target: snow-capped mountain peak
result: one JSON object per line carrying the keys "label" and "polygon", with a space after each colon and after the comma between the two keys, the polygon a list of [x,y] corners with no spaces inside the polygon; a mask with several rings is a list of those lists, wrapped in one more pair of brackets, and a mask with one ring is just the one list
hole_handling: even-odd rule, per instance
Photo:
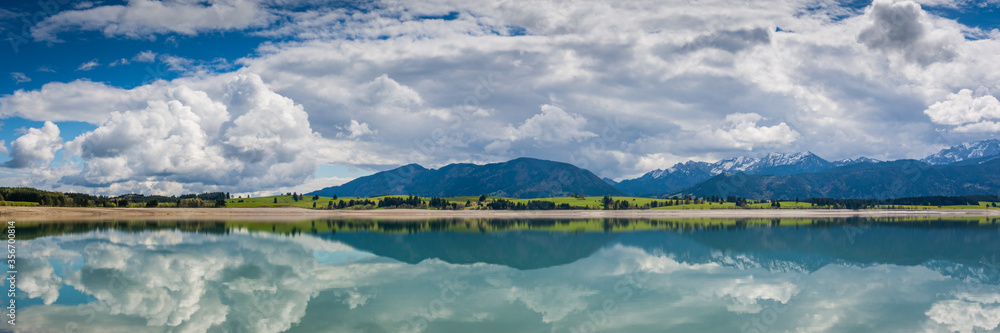
{"label": "snow-capped mountain peak", "polygon": [[989,139],[980,141],[968,142],[948,148],[942,150],[935,154],[928,156],[921,160],[926,163],[934,165],[946,164],[958,162],[966,160],[986,157],[1000,155],[1000,140],[996,139]]}
{"label": "snow-capped mountain peak", "polygon": [[647,178],[658,179],[673,174],[688,174],[696,172],[704,172],[709,163],[704,162],[689,161],[682,163],[678,163],[666,169],[657,169],[649,172],[641,178]]}
{"label": "snow-capped mountain peak", "polygon": [[836,161],[832,162],[837,166],[842,166],[868,162],[869,163],[878,163],[883,161],[862,156],[853,159],[849,158]]}
{"label": "snow-capped mountain peak", "polygon": [[720,174],[736,173],[785,175],[820,171],[832,168],[834,164],[823,159],[810,152],[800,152],[796,153],[771,153],[761,157],[753,157],[741,156],[724,159],[713,163],[690,161],[683,163],[678,163],[668,168],[653,170],[636,179],[627,179],[619,183],[618,187],[627,193],[650,194],[660,194],[690,186]]}
{"label": "snow-capped mountain peak", "polygon": [[694,173],[716,175],[720,174],[741,172],[748,173],[779,173],[783,174],[816,171],[832,167],[831,163],[810,152],[799,152],[795,153],[771,153],[759,158],[743,156],[724,159],[714,163],[689,161],[684,163],[678,163],[668,169],[659,169],[651,171],[641,178],[658,179],[673,175]]}
{"label": "snow-capped mountain peak", "polygon": [[672,167],[666,170],[662,169],[657,169],[649,172],[645,175],[643,176],[648,176],[655,179],[655,178],[659,178],[663,176],[665,174],[671,172],[672,172]]}
{"label": "snow-capped mountain peak", "polygon": [[753,168],[753,167],[761,160],[744,156],[741,156],[733,158],[725,159],[713,164],[712,173],[717,174],[726,172],[741,171],[747,171]]}
{"label": "snow-capped mountain peak", "polygon": [[741,156],[722,160],[712,165],[712,170],[713,174],[740,172],[751,173],[755,173],[770,168],[785,166],[793,166],[799,164],[807,164],[815,162],[824,163],[829,163],[810,152],[799,152],[797,153],[772,153],[760,158],[756,158]]}

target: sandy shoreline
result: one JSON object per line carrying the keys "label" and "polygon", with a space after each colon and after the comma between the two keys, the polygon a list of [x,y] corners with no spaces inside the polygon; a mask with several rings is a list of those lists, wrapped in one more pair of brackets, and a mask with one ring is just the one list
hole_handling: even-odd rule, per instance
{"label": "sandy shoreline", "polygon": [[6,207],[0,207],[0,218],[5,220],[66,222],[73,221],[117,220],[237,220],[296,221],[323,218],[334,218],[395,220],[452,219],[586,219],[609,218],[823,218],[846,217],[985,217],[1000,216],[1000,210],[975,209],[971,210],[935,209],[929,210],[871,210],[793,209],[777,210],[770,209],[660,210],[623,210],[619,211],[589,210],[511,211],[474,210],[462,211],[446,211],[405,209],[383,210],[316,210],[296,208],[93,208],[55,207]]}

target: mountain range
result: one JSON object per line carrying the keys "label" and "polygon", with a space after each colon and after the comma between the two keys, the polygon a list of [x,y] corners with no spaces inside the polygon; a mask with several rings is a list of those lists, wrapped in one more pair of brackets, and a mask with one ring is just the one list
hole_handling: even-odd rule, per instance
{"label": "mountain range", "polygon": [[1000,159],[990,159],[982,163],[964,164],[931,165],[917,160],[901,160],[877,163],[864,163],[835,168],[819,172],[787,175],[737,174],[721,174],[677,193],[688,194],[700,197],[733,195],[752,199],[831,198],[866,198],[878,199],[929,196],[993,195],[1000,193]]}
{"label": "mountain range", "polygon": [[330,196],[334,195],[366,197],[391,194],[409,194],[428,197],[474,196],[485,194],[492,196],[520,198],[535,198],[553,196],[566,196],[570,194],[603,195],[622,195],[623,193],[591,172],[566,163],[529,158],[518,158],[511,161],[481,165],[471,164],[450,164],[438,169],[428,169],[416,164],[412,164],[353,180],[343,185],[326,188],[306,194]]}
{"label": "mountain range", "polygon": [[530,158],[520,158],[506,162],[481,165],[469,164],[450,164],[435,170],[413,164],[359,178],[342,185],[326,188],[308,194],[351,196],[372,196],[390,194],[411,194],[423,196],[464,196],[484,194],[520,198],[534,198],[582,193],[588,195],[625,195],[659,197],[668,195],[723,196],[732,195],[755,199],[830,197],[835,198],[882,198],[943,195],[997,194],[1000,190],[1000,151],[1000,140],[993,139],[962,144],[948,148],[920,160],[881,161],[865,157],[835,161],[828,161],[810,152],[790,153],[771,153],[761,157],[742,156],[720,160],[714,163],[690,161],[651,171],[637,178],[615,182],[569,164]]}
{"label": "mountain range", "polygon": [[743,156],[721,160],[713,163],[691,161],[676,164],[670,168],[653,170],[636,179],[623,180],[616,185],[622,192],[640,196],[655,196],[660,195],[689,187],[720,174],[737,173],[786,175],[822,171],[841,165],[848,165],[852,160],[839,161],[836,163],[827,161],[810,152],[788,154],[772,153],[760,158],[747,157]]}
{"label": "mountain range", "polygon": [[970,142],[944,149],[937,153],[921,159],[922,162],[933,165],[938,165],[949,164],[969,160],[1000,155],[1000,140],[996,139],[991,139],[982,141]]}
{"label": "mountain range", "polygon": [[[826,228],[747,228],[736,231],[695,229],[682,232],[645,231],[618,233],[568,233],[522,230],[501,232],[467,233],[416,232],[412,233],[344,232],[317,234],[321,238],[334,240],[375,255],[413,264],[430,259],[437,259],[452,264],[488,263],[523,270],[545,268],[572,263],[589,257],[601,249],[620,245],[653,253],[669,254],[677,262],[766,268],[773,272],[801,271],[812,272],[834,263],[850,263],[863,267],[882,264],[913,266],[944,262],[981,268],[988,264],[982,259],[982,253],[994,253],[1000,249],[1000,235],[994,232],[986,233],[978,223],[962,224],[950,221],[945,228],[932,222],[918,227],[887,223],[868,229],[864,237],[844,232],[831,232]],[[974,270],[957,270],[941,272],[946,276],[959,276],[975,274]],[[992,281],[1000,278],[994,275]]]}

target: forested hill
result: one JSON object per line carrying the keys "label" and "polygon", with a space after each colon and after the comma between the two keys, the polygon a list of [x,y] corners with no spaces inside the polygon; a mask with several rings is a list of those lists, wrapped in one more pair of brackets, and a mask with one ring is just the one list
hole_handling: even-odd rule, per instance
{"label": "forested hill", "polygon": [[594,196],[613,195],[621,195],[622,192],[587,170],[565,163],[529,158],[518,158],[511,161],[481,165],[471,164],[452,164],[436,169],[427,169],[419,165],[413,164],[359,178],[340,186],[329,187],[306,194],[329,196],[335,195],[365,197],[390,194],[410,194],[428,197],[443,197],[487,194],[491,196],[522,198],[539,198],[553,196],[567,196],[571,194],[582,194]]}

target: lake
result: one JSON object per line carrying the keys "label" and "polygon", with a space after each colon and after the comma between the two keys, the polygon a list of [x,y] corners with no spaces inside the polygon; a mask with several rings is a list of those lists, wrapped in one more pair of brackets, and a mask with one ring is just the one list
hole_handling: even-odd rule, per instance
{"label": "lake", "polygon": [[17,227],[17,332],[954,332],[1000,332],[1000,230],[995,219],[853,219],[661,220],[444,220],[401,222],[319,220],[291,223],[221,221],[181,222],[20,223]]}

